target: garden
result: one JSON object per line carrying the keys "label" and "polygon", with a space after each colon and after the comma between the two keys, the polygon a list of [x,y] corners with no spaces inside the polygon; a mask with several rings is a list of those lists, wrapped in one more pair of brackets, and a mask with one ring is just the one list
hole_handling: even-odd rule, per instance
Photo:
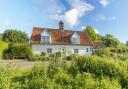
{"label": "garden", "polygon": [[[0,89],[128,89],[128,48],[126,43],[126,45],[122,44],[115,38],[111,35],[107,35],[103,37],[95,34],[92,38],[93,41],[98,40],[102,40],[104,43],[106,47],[98,49],[93,52],[92,56],[81,56],[74,54],[71,55],[66,57],[61,56],[61,52],[59,52],[46,56],[46,53],[42,51],[40,54],[34,54],[31,46],[28,42],[29,39],[27,35],[23,32],[22,32],[15,30],[6,30],[2,35],[0,39],[0,59],[8,60],[9,59],[13,60],[17,58],[27,59],[29,61],[35,61],[36,63],[35,67],[29,68],[17,68],[16,66],[12,65],[4,65],[0,62]],[[49,61],[48,65],[44,65],[44,61]],[[67,65],[67,61],[71,61],[71,63]],[[95,39],[93,38],[98,37]]]}

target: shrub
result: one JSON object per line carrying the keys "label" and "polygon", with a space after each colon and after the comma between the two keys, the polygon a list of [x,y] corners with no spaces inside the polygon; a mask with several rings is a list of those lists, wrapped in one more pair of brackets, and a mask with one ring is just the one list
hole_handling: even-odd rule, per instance
{"label": "shrub", "polygon": [[7,48],[8,50],[8,43],[0,41],[0,59],[2,59],[4,55],[4,52]]}
{"label": "shrub", "polygon": [[31,46],[27,44],[11,44],[8,50],[10,51],[10,55],[11,53],[14,59],[14,57],[19,57],[30,58],[33,54]]}
{"label": "shrub", "polygon": [[102,59],[99,57],[93,56],[95,57],[83,57],[80,59],[76,61],[76,65],[78,69],[76,69],[74,70],[74,68],[73,68],[74,72],[76,70],[77,71],[78,71],[82,74],[88,72],[93,74],[98,77],[105,76],[112,78],[116,78],[119,79],[120,82],[123,88],[128,86],[128,79],[127,70],[127,66],[124,62],[112,60],[110,60],[103,58]]}
{"label": "shrub", "polygon": [[19,82],[14,82],[13,79],[15,76],[16,71],[12,71],[14,70],[11,66],[11,65],[4,66],[0,65],[0,89],[19,89],[21,86]]}
{"label": "shrub", "polygon": [[77,54],[73,54],[71,55],[66,57],[66,61],[67,59],[69,61],[78,59],[80,56]]}
{"label": "shrub", "polygon": [[32,55],[30,59],[32,61],[42,61],[47,60],[47,57],[43,56],[45,55],[40,55],[34,54],[36,55]]}

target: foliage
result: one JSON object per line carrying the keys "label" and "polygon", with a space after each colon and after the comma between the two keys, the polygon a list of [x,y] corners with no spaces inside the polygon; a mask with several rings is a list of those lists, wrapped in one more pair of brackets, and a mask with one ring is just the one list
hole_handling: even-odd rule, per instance
{"label": "foliage", "polygon": [[19,82],[14,82],[13,79],[15,75],[16,71],[12,71],[14,70],[10,65],[4,66],[0,65],[0,89],[19,89],[21,85],[20,84]]}
{"label": "foliage", "polygon": [[1,41],[0,42],[0,59],[4,58],[3,57],[4,52],[8,47],[8,43]]}
{"label": "foliage", "polygon": [[128,70],[127,65],[128,67],[128,61],[122,61],[110,59],[103,57],[102,58],[97,56],[87,57],[83,56],[79,56],[70,66],[64,65],[63,66],[63,62],[60,60],[57,61],[56,59],[50,60],[50,64],[46,66],[47,65],[42,64],[42,62],[36,64],[33,68],[28,70],[14,69],[13,67],[7,66],[6,67],[0,66],[0,89],[127,89],[128,87]]}
{"label": "foliage", "polygon": [[[127,64],[125,62],[113,60],[111,59],[109,60],[104,58],[102,59],[99,57],[93,56],[95,57],[82,57],[81,59],[77,60],[76,65],[78,68],[77,70],[82,74],[87,73],[91,73],[95,75],[95,76],[101,78],[99,77],[105,76],[110,78],[111,79],[118,79],[120,83],[123,88],[126,87],[124,88],[128,87],[128,78],[127,71],[128,73]],[[76,71],[75,69],[74,71]]]}
{"label": "foliage", "polygon": [[96,55],[100,57],[110,57],[117,60],[123,60],[121,61],[128,60],[128,48],[125,47],[121,48],[116,48],[108,47],[106,48],[98,49],[93,52],[93,55]]}
{"label": "foliage", "polygon": [[32,49],[30,45],[26,44],[10,44],[8,49],[5,54],[7,55],[8,54],[12,54],[8,56],[12,56],[12,58],[17,57],[21,58],[19,57],[30,58],[33,54]]}
{"label": "foliage", "polygon": [[127,48],[128,46],[128,42],[127,40],[125,45],[126,45]]}
{"label": "foliage", "polygon": [[2,41],[2,34],[0,32],[0,41]]}
{"label": "foliage", "polygon": [[87,26],[85,30],[85,31],[93,42],[94,41],[100,40],[100,35],[96,33],[93,27],[89,26]]}
{"label": "foliage", "polygon": [[41,61],[48,60],[48,58],[44,56],[44,54],[39,55],[37,54],[33,55],[32,55],[30,59],[32,61]]}
{"label": "foliage", "polygon": [[78,59],[80,56],[77,54],[73,54],[68,56],[67,55],[66,60],[71,61]]}
{"label": "foliage", "polygon": [[2,40],[7,42],[10,43],[24,43],[28,42],[29,39],[26,33],[19,31],[18,31],[15,29],[9,29],[5,31],[4,32],[2,35]]}
{"label": "foliage", "polygon": [[108,34],[107,34],[101,38],[104,44],[108,47],[118,47],[119,44],[120,46],[120,41],[112,35]]}

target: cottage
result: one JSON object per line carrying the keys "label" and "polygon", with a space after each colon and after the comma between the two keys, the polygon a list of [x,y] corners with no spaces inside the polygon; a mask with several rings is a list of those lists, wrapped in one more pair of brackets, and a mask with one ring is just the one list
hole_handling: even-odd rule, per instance
{"label": "cottage", "polygon": [[64,24],[61,20],[59,23],[59,28],[57,29],[50,28],[46,28],[34,27],[32,33],[31,40],[31,44],[33,49],[36,55],[37,52],[37,54],[43,51],[44,52],[46,52],[48,54],[59,52],[63,52],[64,54],[64,51],[67,56],[73,54],[86,55],[90,55],[92,54],[93,44],[89,37],[87,35],[84,31],[66,30],[64,28]]}

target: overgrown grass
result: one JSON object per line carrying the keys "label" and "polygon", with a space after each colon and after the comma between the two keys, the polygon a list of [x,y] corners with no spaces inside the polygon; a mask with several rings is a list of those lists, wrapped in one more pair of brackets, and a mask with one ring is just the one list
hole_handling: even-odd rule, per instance
{"label": "overgrown grass", "polygon": [[51,60],[49,65],[47,66],[42,65],[44,64],[38,63],[31,69],[18,69],[8,66],[5,67],[1,66],[0,67],[0,89],[127,89],[128,87],[128,62],[126,61],[116,60],[100,57],[95,56],[91,57],[87,57],[83,56],[82,57],[78,57],[70,66],[67,66],[67,64],[61,60],[54,58]]}

